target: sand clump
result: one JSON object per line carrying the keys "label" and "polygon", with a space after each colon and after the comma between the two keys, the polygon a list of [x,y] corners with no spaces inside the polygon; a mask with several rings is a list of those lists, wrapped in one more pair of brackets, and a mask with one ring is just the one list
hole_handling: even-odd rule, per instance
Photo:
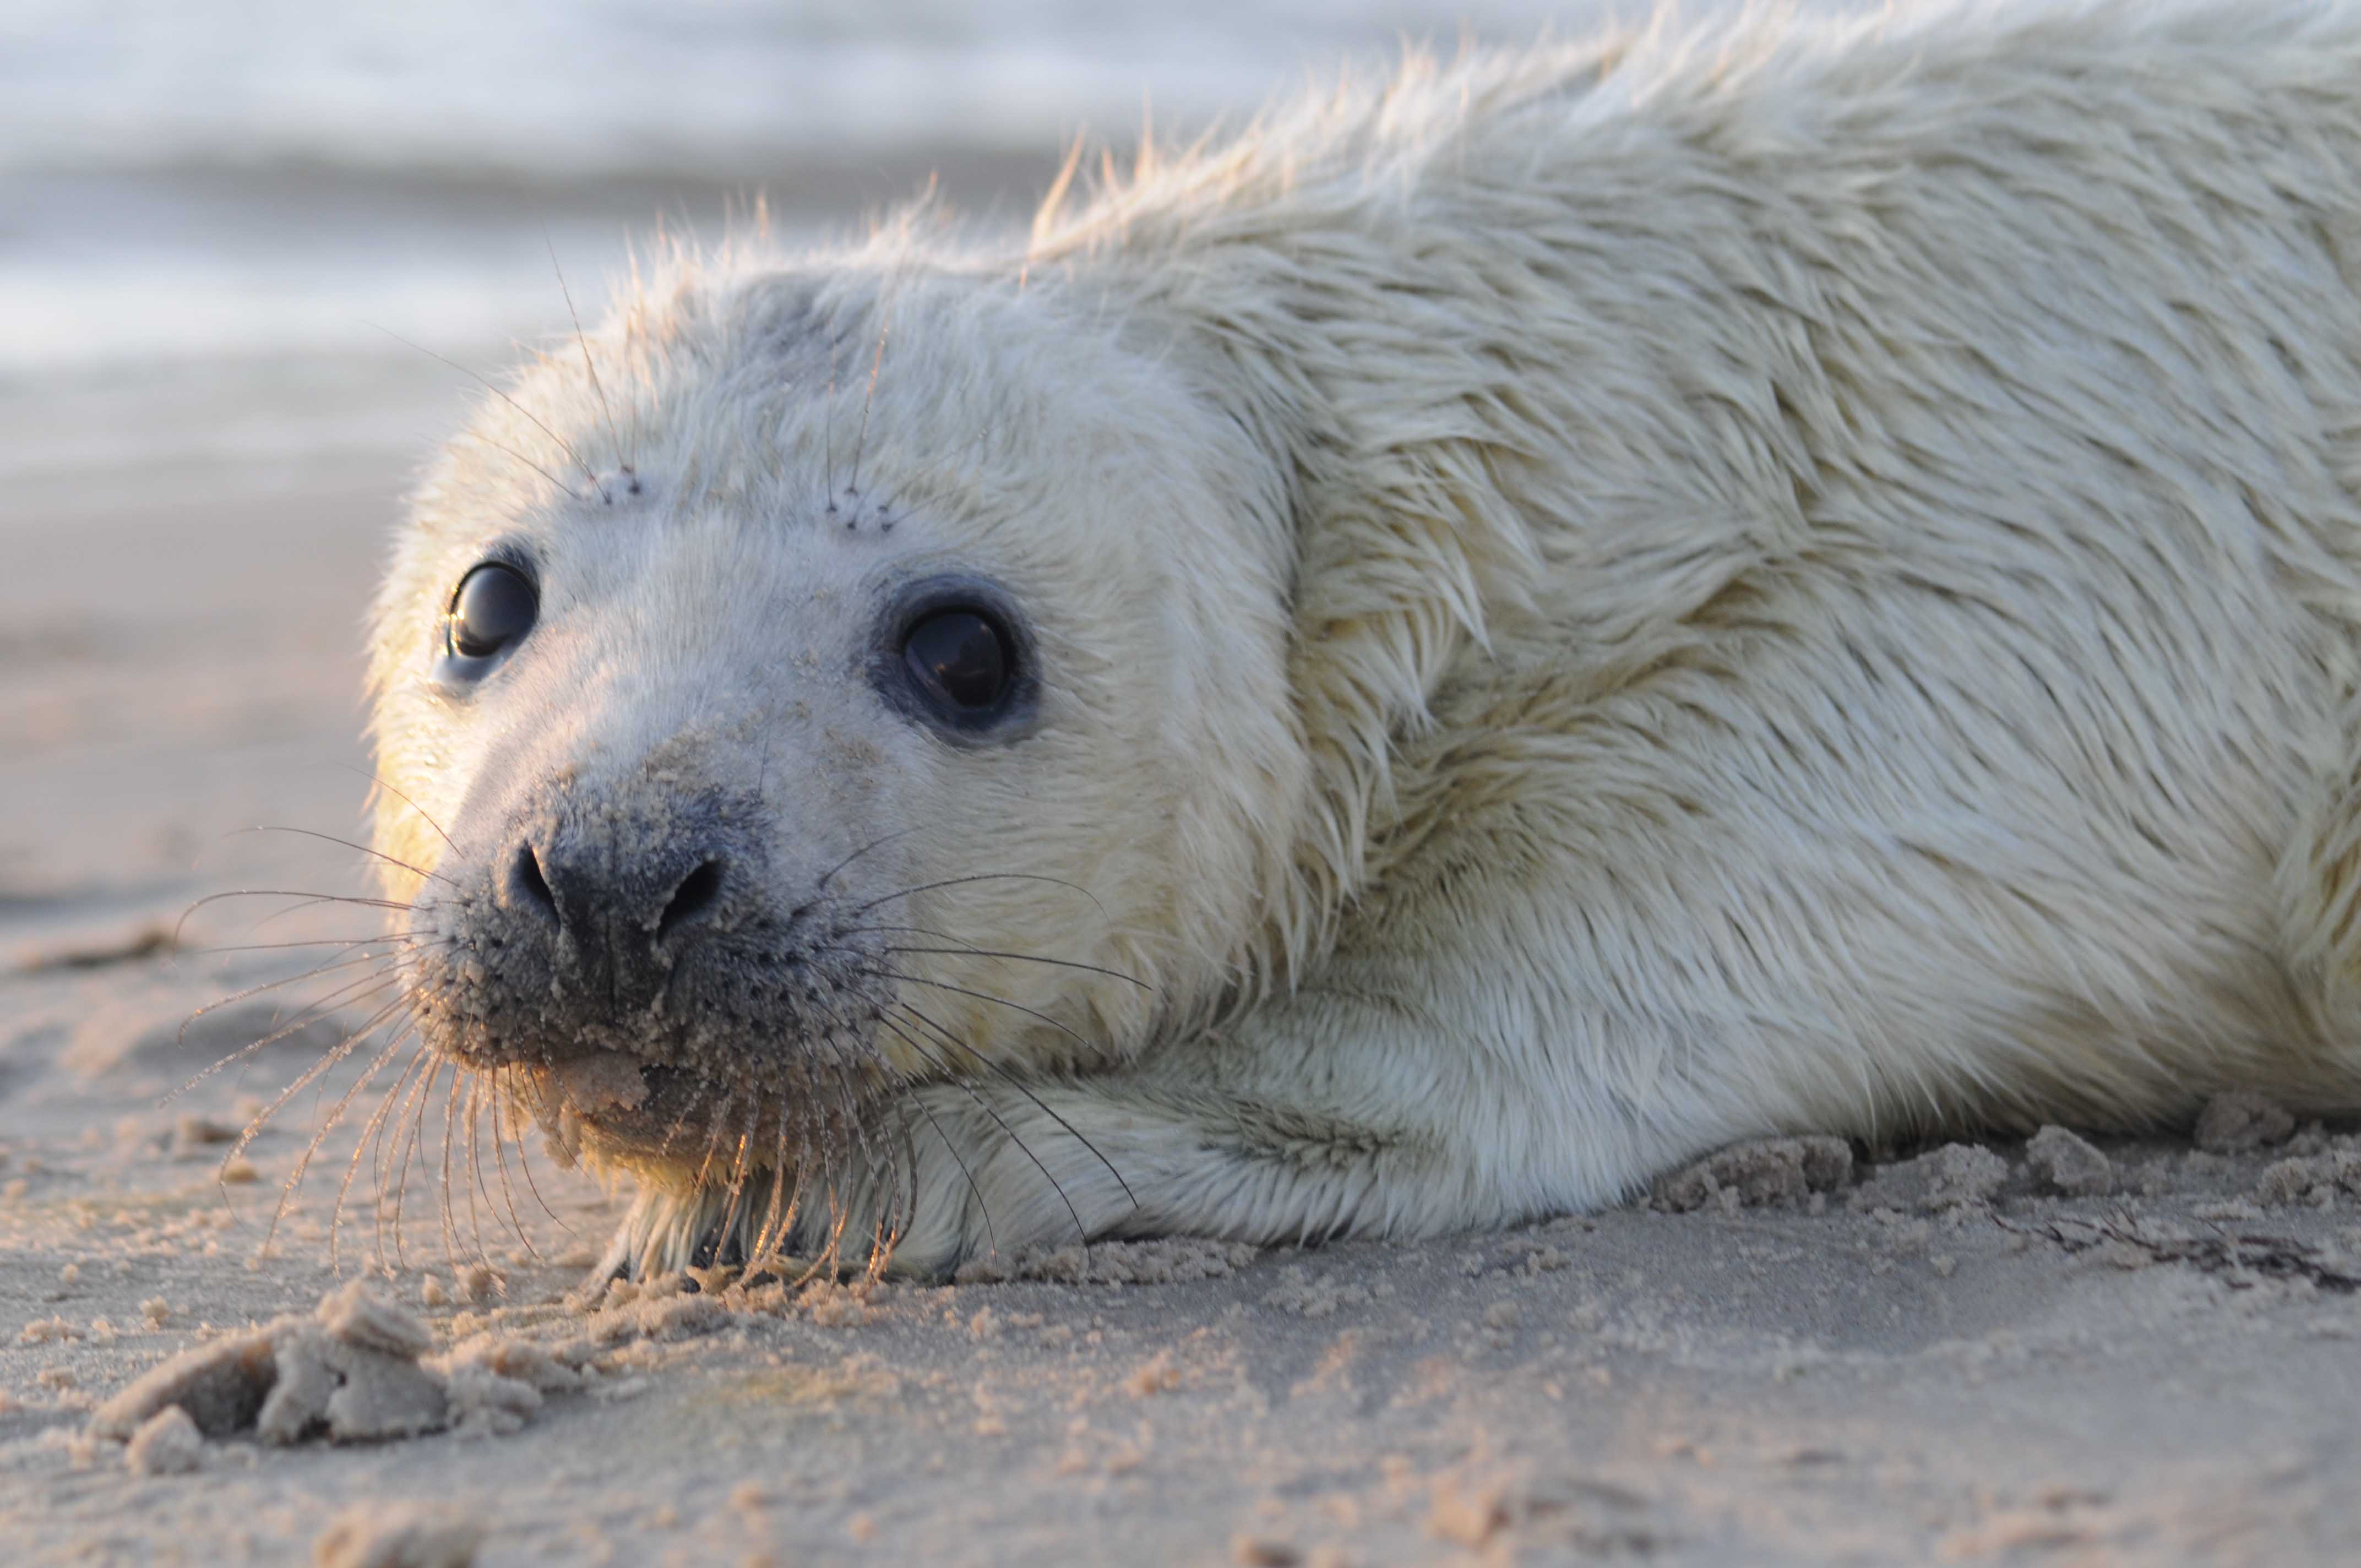
{"label": "sand clump", "polygon": [[2045,1124],[2025,1145],[2022,1180],[2004,1155],[1982,1144],[1950,1143],[1909,1159],[1858,1166],[1850,1144],[1832,1136],[1806,1136],[1754,1141],[1727,1146],[1652,1184],[1649,1206],[1671,1213],[1782,1208],[1822,1213],[1830,1197],[1841,1194],[1857,1212],[1884,1210],[1903,1214],[1939,1214],[1988,1207],[2012,1190],[2033,1190],[2070,1197],[2103,1196],[2117,1190],[2121,1179],[2111,1158],[2092,1142],[2064,1127]]}
{"label": "sand clump", "polygon": [[2345,1137],[2322,1152],[2286,1157],[2267,1167],[2258,1177],[2254,1193],[2259,1202],[2276,1206],[2305,1204],[2323,1208],[2333,1206],[2340,1197],[2361,1197],[2361,1138]]}
{"label": "sand clump", "polygon": [[1280,1269],[1278,1285],[1262,1298],[1265,1306],[1307,1319],[1321,1319],[1334,1316],[1343,1309],[1366,1306],[1377,1299],[1375,1286],[1339,1277],[1332,1272],[1315,1272],[1301,1265],[1290,1265]]}
{"label": "sand clump", "polygon": [[587,1327],[590,1339],[611,1345],[633,1339],[679,1340],[696,1337],[719,1330],[730,1316],[729,1310],[708,1293],[684,1294],[675,1291],[663,1294],[647,1293],[616,1302],[593,1314]]}
{"label": "sand clump", "polygon": [[2295,1118],[2288,1110],[2263,1095],[2246,1091],[2230,1091],[2214,1096],[2204,1108],[2196,1124],[2192,1138],[2200,1150],[2224,1156],[2248,1153],[2286,1142],[2296,1131]]}
{"label": "sand clump", "polygon": [[181,1407],[170,1404],[143,1422],[132,1435],[125,1451],[126,1466],[132,1474],[149,1476],[190,1473],[201,1467],[205,1436]]}
{"label": "sand clump", "polygon": [[321,1438],[336,1442],[386,1441],[447,1430],[468,1435],[514,1432],[541,1408],[545,1393],[579,1387],[580,1373],[544,1347],[479,1335],[440,1357],[428,1357],[435,1340],[425,1325],[357,1280],[323,1298],[313,1315],[288,1314],[250,1332],[216,1340],[157,1366],[100,1406],[88,1425],[91,1439],[126,1443],[126,1464],[147,1475],[195,1468],[189,1441],[251,1435],[270,1445],[288,1445]]}
{"label": "sand clump", "polygon": [[1828,1136],[1802,1136],[1741,1143],[1726,1147],[1653,1183],[1650,1201],[1658,1209],[1679,1213],[1715,1206],[1726,1212],[1765,1207],[1805,1207],[1849,1181],[1854,1168],[1851,1148],[1844,1139]]}
{"label": "sand clump", "polygon": [[354,1506],[341,1512],[313,1545],[313,1568],[472,1568],[486,1530],[479,1521],[453,1510],[419,1504],[371,1502]]}
{"label": "sand clump", "polygon": [[1850,1205],[1859,1211],[1890,1210],[1904,1213],[1935,1214],[1987,1207],[2000,1193],[2011,1176],[2007,1161],[1992,1148],[1953,1142],[1915,1158],[1879,1168],[1848,1197]]}
{"label": "sand clump", "polygon": [[2067,1196],[2101,1196],[2113,1190],[2116,1182],[2113,1163],[2103,1151],[2075,1133],[2056,1125],[2045,1125],[2027,1142],[2025,1153],[2033,1174],[2050,1190]]}

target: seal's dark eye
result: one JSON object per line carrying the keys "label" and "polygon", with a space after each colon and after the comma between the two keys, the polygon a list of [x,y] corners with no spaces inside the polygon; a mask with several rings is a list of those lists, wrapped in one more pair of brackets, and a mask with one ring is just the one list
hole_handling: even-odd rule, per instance
{"label": "seal's dark eye", "polygon": [[902,655],[922,692],[950,713],[964,717],[986,715],[1000,706],[1007,692],[1015,663],[1007,634],[989,613],[975,608],[950,607],[928,615],[909,628]]}
{"label": "seal's dark eye", "polygon": [[465,676],[483,674],[491,663],[508,652],[531,631],[538,614],[538,592],[531,579],[516,568],[498,562],[487,562],[472,569],[461,581],[445,617],[445,639],[451,674]]}
{"label": "seal's dark eye", "polygon": [[884,702],[948,742],[963,747],[1008,744],[1032,733],[1039,720],[1043,685],[1033,634],[1014,594],[988,577],[955,572],[905,583],[883,604],[866,655],[869,676]]}

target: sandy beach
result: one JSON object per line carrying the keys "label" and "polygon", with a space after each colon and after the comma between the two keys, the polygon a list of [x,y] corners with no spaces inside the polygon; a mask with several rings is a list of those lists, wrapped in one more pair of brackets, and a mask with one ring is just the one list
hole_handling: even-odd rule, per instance
{"label": "sandy beach", "polygon": [[[7,367],[0,389],[0,1558],[11,1563],[482,1564],[1159,1563],[2323,1563],[2361,1562],[2361,1133],[2254,1102],[2143,1140],[2066,1135],[1895,1148],[1794,1142],[1734,1150],[1618,1211],[1432,1242],[1264,1251],[1198,1241],[1110,1245],[1003,1260],[949,1283],[850,1287],[702,1275],[587,1296],[578,1288],[621,1203],[529,1142],[496,1152],[364,1035],[398,981],[358,939],[381,928],[357,839],[367,785],[359,629],[408,477],[479,391],[448,363],[338,324],[332,342],[187,345],[168,360]],[[696,227],[741,190],[726,180],[544,187],[545,231],[509,227],[501,185],[249,170],[185,188],[220,223],[333,206],[426,227],[441,247],[576,250],[668,204]],[[1016,210],[1050,159],[973,149],[950,159],[881,151],[771,188],[783,222],[851,221],[943,163],[970,210]],[[555,287],[527,312],[496,291],[433,343],[462,363],[498,367],[506,334],[555,326]],[[126,175],[35,192],[96,223],[137,183]]]}

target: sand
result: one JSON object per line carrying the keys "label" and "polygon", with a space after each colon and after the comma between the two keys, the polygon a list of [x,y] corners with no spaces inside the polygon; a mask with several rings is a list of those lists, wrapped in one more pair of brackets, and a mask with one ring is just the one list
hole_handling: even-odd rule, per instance
{"label": "sand", "polygon": [[[1059,1250],[934,1286],[789,1288],[711,1276],[582,1302],[568,1296],[619,1208],[596,1184],[545,1161],[469,1183],[462,1147],[447,1234],[434,1136],[411,1166],[398,1257],[364,1159],[332,1268],[326,1225],[366,1091],[260,1254],[273,1203],[357,1058],[237,1149],[236,1130],[368,1012],[368,998],[173,1096],[175,1086],[366,966],[189,1017],[228,994],[300,972],[308,950],[203,950],[369,930],[370,913],[235,899],[199,909],[176,949],[170,929],[192,899],[234,887],[363,891],[360,857],[319,840],[232,832],[267,822],[349,837],[358,827],[357,618],[417,436],[455,415],[462,391],[395,360],[337,367],[349,403],[398,411],[354,440],[267,455],[169,444],[151,457],[19,466],[0,505],[0,1536],[11,1563],[2321,1563],[2361,1559],[2361,1143],[2262,1102],[2218,1105],[2201,1127],[2143,1141],[2072,1135],[1893,1151],[1806,1140],[1728,1152],[1628,1208],[1499,1234],[1292,1252],[1180,1243]],[[157,429],[318,412],[318,380],[187,389]]]}

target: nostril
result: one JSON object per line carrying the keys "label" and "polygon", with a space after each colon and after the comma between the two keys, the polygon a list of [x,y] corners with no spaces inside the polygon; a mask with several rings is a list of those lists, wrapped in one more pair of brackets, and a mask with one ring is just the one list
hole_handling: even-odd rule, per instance
{"label": "nostril", "polygon": [[519,904],[537,905],[555,924],[564,925],[557,904],[532,845],[528,842],[520,847],[511,869],[511,880],[512,894]]}
{"label": "nostril", "polygon": [[714,903],[723,883],[723,867],[719,860],[709,860],[697,866],[677,887],[661,916],[656,933],[657,941],[662,941],[680,927],[693,920]]}

